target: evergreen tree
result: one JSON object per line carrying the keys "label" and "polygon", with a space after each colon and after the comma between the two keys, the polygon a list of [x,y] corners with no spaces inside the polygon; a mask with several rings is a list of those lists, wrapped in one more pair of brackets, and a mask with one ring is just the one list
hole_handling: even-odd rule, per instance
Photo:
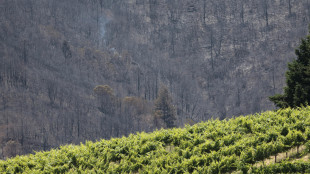
{"label": "evergreen tree", "polygon": [[288,70],[286,73],[286,82],[287,86],[284,89],[284,94],[277,94],[269,98],[276,106],[281,108],[292,107],[292,108],[297,107],[308,105],[310,102],[310,34],[304,39],[302,39],[301,44],[295,51],[296,56],[297,54],[297,59],[288,64]]}
{"label": "evergreen tree", "polygon": [[155,119],[162,119],[168,128],[176,127],[175,126],[176,115],[174,106],[172,104],[172,100],[171,96],[170,96],[167,88],[163,86],[160,89],[158,97],[155,101],[155,106],[154,113]]}

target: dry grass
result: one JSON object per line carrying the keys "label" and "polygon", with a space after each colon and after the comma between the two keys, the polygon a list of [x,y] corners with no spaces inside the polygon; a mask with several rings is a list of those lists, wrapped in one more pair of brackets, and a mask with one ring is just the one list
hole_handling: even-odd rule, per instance
{"label": "dry grass", "polygon": [[297,147],[292,148],[286,152],[281,153],[277,154],[276,159],[275,161],[275,156],[271,156],[263,161],[263,162],[261,161],[254,164],[255,167],[259,167],[263,165],[267,165],[274,164],[276,162],[281,162],[283,160],[287,159],[287,158],[295,160],[303,159],[308,160],[308,154],[305,156],[301,156],[301,152],[303,152],[306,148],[307,147],[303,145],[299,147],[298,152],[297,151]]}
{"label": "dry grass", "polygon": [[[306,146],[302,145],[303,146],[300,146],[297,154],[297,147],[292,148],[286,152],[280,153],[277,156],[277,158],[276,162],[278,163],[286,159],[288,159],[293,162],[294,161],[298,161],[300,160],[305,161],[309,161],[310,157],[310,153],[305,154],[303,153],[306,149]],[[256,163],[252,166],[259,167],[263,165],[267,166],[275,163],[275,156],[270,156],[270,157],[266,159],[262,162],[262,161]],[[233,174],[242,174],[242,172],[240,171],[234,171]]]}

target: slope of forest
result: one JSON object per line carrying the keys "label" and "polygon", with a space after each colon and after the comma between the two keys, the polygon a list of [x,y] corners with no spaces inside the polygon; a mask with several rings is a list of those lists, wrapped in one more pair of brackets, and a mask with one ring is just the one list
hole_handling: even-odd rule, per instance
{"label": "slope of forest", "polygon": [[[284,73],[287,68],[286,64],[294,58],[294,49],[299,43],[299,39],[307,35],[307,26],[310,20],[310,0],[302,0],[159,0],[0,0],[0,159],[31,152],[35,150],[45,150],[69,143],[78,144],[86,140],[95,140],[103,138],[117,137],[138,131],[151,131],[162,126],[156,122],[153,114],[154,102],[158,97],[158,91],[162,84],[166,86],[172,97],[172,101],[176,111],[176,125],[180,126],[188,122],[193,123],[216,117],[223,119],[228,116],[254,113],[274,108],[267,97],[281,92],[284,85]],[[99,85],[108,85],[112,90],[112,98],[118,102],[113,103],[106,101],[106,105],[102,106],[102,99],[95,95],[93,89]],[[103,108],[116,108],[114,112],[105,112]]]}
{"label": "slope of forest", "polygon": [[272,155],[276,157],[278,153],[284,152],[293,147],[298,147],[306,143],[306,154],[310,149],[310,107],[295,109],[288,109],[276,111],[270,111],[259,114],[238,117],[227,120],[211,120],[183,128],[165,129],[159,130],[152,133],[143,133],[132,134],[127,137],[118,138],[114,138],[110,140],[102,140],[94,143],[89,141],[84,144],[78,145],[68,145],[45,152],[37,152],[33,154],[25,156],[18,156],[4,161],[0,161],[0,172],[16,173],[20,172],[31,173],[64,173],[66,172],[75,173],[148,173],[221,173],[242,171],[245,172],[250,171],[253,173],[299,173],[310,172],[310,164],[309,160],[303,161],[286,161],[266,166],[256,167],[255,163],[264,160]]}

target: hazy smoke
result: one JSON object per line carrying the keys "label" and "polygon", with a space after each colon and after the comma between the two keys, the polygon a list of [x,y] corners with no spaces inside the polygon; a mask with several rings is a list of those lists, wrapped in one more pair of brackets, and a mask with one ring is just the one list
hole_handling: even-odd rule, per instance
{"label": "hazy smoke", "polygon": [[100,26],[100,34],[103,39],[105,34],[106,30],[106,26],[105,28],[106,25],[110,20],[103,16],[101,16],[99,20]]}

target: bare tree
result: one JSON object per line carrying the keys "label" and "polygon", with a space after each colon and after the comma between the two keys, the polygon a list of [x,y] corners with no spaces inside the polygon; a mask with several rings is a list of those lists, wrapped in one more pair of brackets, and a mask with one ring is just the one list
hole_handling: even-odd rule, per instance
{"label": "bare tree", "polygon": [[55,82],[51,80],[49,81],[47,81],[47,92],[50,102],[51,105],[54,105],[55,103],[56,98],[58,93],[58,88]]}

